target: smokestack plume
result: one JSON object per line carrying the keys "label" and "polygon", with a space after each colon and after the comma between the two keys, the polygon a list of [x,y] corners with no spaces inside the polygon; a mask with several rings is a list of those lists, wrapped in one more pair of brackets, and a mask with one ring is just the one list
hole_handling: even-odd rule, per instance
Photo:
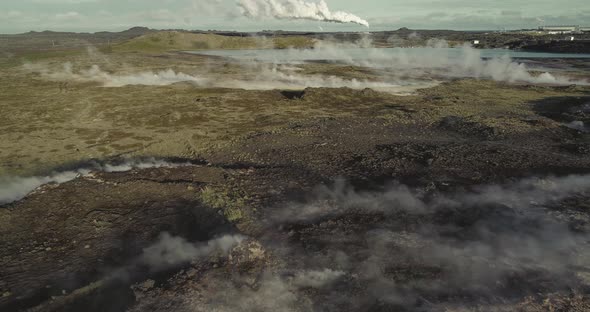
{"label": "smokestack plume", "polygon": [[339,11],[332,12],[324,0],[317,2],[307,2],[303,0],[239,0],[238,4],[244,16],[255,19],[267,17],[271,17],[277,19],[290,19],[294,20],[298,19],[340,23],[353,23],[369,27],[369,23],[365,20],[353,14],[345,12]]}

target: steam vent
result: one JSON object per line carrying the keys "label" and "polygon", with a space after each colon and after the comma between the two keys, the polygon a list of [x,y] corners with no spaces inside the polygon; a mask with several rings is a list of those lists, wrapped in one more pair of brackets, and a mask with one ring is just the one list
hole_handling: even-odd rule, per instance
{"label": "steam vent", "polygon": [[444,1],[393,1],[278,0],[162,1],[144,0],[141,7],[124,1],[1,1],[0,9],[0,83],[0,312],[388,312],[566,312],[590,312],[590,34],[585,26],[590,19],[581,1],[491,2],[484,5]]}

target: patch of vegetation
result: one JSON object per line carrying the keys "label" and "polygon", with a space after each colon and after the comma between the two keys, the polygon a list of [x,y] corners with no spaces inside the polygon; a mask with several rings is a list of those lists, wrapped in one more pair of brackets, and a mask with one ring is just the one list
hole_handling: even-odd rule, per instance
{"label": "patch of vegetation", "polygon": [[310,48],[314,46],[315,42],[312,38],[301,36],[292,36],[290,37],[277,37],[273,39],[274,48],[278,49],[297,48]]}
{"label": "patch of vegetation", "polygon": [[18,60],[14,58],[3,58],[1,59],[0,60],[0,68],[8,68],[15,67],[21,65],[21,62]]}
{"label": "patch of vegetation", "polygon": [[315,40],[303,36],[277,37],[269,39],[254,37],[225,36],[214,34],[196,34],[187,32],[169,31],[162,31],[148,34],[128,41],[120,44],[113,47],[114,51],[121,52],[161,52],[172,51],[195,50],[222,49],[267,49],[276,48],[280,49],[291,48],[308,48],[313,46]]}
{"label": "patch of vegetation", "polygon": [[246,205],[245,202],[246,198],[237,192],[224,189],[218,189],[208,186],[201,190],[200,198],[203,203],[213,208],[222,210],[225,217],[231,222],[236,222],[240,220],[244,217],[243,211]]}
{"label": "patch of vegetation", "polygon": [[48,60],[72,57],[81,55],[86,52],[81,49],[75,49],[71,50],[61,50],[39,51],[31,51],[21,52],[15,55],[6,56],[0,55],[0,68],[9,68],[19,66],[25,63],[33,63]]}
{"label": "patch of vegetation", "polygon": [[197,41],[193,43],[194,50],[195,49],[200,50],[203,50],[210,49],[210,48],[209,44],[205,41],[201,42],[202,41]]}

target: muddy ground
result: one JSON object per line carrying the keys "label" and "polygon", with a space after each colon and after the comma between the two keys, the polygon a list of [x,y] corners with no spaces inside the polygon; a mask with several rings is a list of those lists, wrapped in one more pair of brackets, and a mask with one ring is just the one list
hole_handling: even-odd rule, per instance
{"label": "muddy ground", "polygon": [[[125,172],[96,172],[65,183],[44,185],[22,200],[0,206],[0,311],[515,311],[590,311],[590,199],[587,182],[590,171],[590,137],[587,131],[590,88],[578,86],[536,86],[467,79],[451,81],[404,96],[370,90],[315,88],[300,90],[249,91],[238,89],[205,89],[182,83],[165,86],[128,86],[108,89],[94,83],[50,81],[19,66],[4,65],[0,79],[0,103],[5,122],[0,126],[2,175],[41,175],[95,160],[105,161],[152,156],[190,166],[138,169]],[[67,60],[81,66],[98,63],[108,70],[126,68],[194,70],[202,65],[224,77],[243,74],[242,69],[222,59],[173,53],[109,55],[102,60],[84,53],[46,59],[48,66],[58,66]],[[362,69],[337,65],[308,64],[304,71],[328,71],[354,77],[371,76]]]}

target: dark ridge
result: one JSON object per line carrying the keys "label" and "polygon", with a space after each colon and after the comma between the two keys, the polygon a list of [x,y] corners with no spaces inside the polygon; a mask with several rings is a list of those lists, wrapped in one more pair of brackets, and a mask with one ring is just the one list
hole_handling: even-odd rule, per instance
{"label": "dark ridge", "polygon": [[[135,299],[130,287],[135,283],[149,279],[163,282],[187,264],[182,264],[156,271],[138,262],[138,258],[146,247],[152,244],[158,239],[160,233],[167,232],[175,236],[180,236],[191,242],[207,241],[222,233],[236,232],[232,225],[214,209],[207,208],[198,202],[191,202],[179,201],[171,205],[178,214],[170,223],[154,226],[147,221],[144,229],[135,229],[122,233],[104,257],[104,261],[101,267],[91,268],[83,272],[63,276],[58,280],[52,280],[53,288],[43,287],[32,289],[18,299],[7,302],[0,301],[0,311],[79,311],[100,312],[105,311],[112,312],[125,311],[134,303]],[[98,281],[102,281],[102,285],[81,295],[75,295],[74,292]],[[150,231],[150,241],[144,241],[138,238],[138,231]],[[62,289],[67,291],[68,295],[62,297]]]}
{"label": "dark ridge", "polygon": [[304,90],[300,91],[288,90],[283,90],[285,91],[281,91],[281,95],[290,100],[294,100],[303,99],[306,93]]}
{"label": "dark ridge", "polygon": [[533,102],[533,108],[537,114],[554,120],[560,122],[571,122],[577,120],[579,121],[590,122],[590,96],[566,96],[564,97],[554,97],[546,98]]}

